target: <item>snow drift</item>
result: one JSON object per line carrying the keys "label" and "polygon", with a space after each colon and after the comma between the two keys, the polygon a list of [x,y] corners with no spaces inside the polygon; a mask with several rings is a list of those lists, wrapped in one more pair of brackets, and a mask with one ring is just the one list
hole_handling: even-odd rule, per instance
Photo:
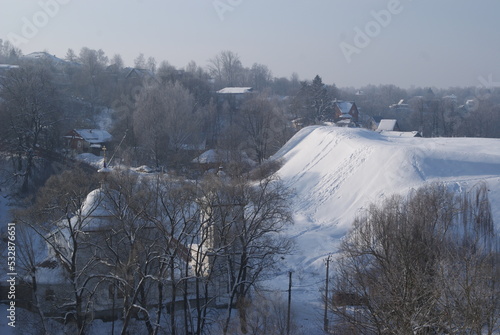
{"label": "snow drift", "polygon": [[285,162],[278,174],[285,184],[295,192],[291,205],[296,223],[285,232],[296,242],[296,251],[281,264],[281,276],[275,287],[283,287],[287,281],[286,272],[294,271],[295,303],[302,310],[309,309],[308,323],[321,311],[320,290],[324,282],[325,267],[324,260],[328,254],[335,252],[341,239],[350,228],[356,215],[371,203],[380,201],[385,197],[397,193],[403,195],[427,183],[442,182],[458,192],[463,192],[481,182],[486,182],[489,188],[489,196],[496,224],[500,229],[500,139],[470,138],[418,138],[401,136],[397,133],[380,133],[363,129],[344,128],[323,126],[314,126],[301,129],[272,159],[281,159]]}
{"label": "snow drift", "polygon": [[356,214],[371,203],[380,201],[384,196],[389,196],[395,193],[404,194],[425,184],[433,182],[443,182],[460,192],[464,191],[483,181],[489,185],[490,197],[495,221],[500,228],[500,139],[470,138],[419,138],[398,136],[398,133],[380,133],[363,129],[317,126],[303,128],[278,152],[272,158],[283,159],[285,163],[278,172],[279,176],[294,192],[292,207],[296,223],[288,232],[303,249],[303,262],[294,265],[301,268],[308,265],[316,258],[332,252],[339,239],[348,231]]}

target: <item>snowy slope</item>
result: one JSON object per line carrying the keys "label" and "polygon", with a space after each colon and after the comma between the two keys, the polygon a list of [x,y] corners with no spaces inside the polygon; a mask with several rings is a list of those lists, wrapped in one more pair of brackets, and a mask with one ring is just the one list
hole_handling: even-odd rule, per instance
{"label": "snowy slope", "polygon": [[[295,225],[286,232],[296,243],[296,252],[284,261],[282,279],[276,286],[284,287],[287,280],[285,272],[289,270],[294,271],[294,282],[296,301],[294,305],[302,310],[307,306],[311,309],[307,316],[309,324],[320,322],[321,307],[319,290],[323,284],[325,272],[324,259],[330,253],[334,253],[341,238],[348,230],[357,213],[368,205],[394,193],[404,194],[414,188],[436,181],[444,182],[457,191],[462,191],[482,181],[488,182],[490,199],[497,224],[500,228],[500,139],[464,138],[414,138],[386,135],[362,129],[314,126],[305,128],[296,134],[273,158],[284,160],[284,164],[278,173],[281,178],[295,193],[292,205],[295,221]],[[313,322],[311,318],[319,319]]]}

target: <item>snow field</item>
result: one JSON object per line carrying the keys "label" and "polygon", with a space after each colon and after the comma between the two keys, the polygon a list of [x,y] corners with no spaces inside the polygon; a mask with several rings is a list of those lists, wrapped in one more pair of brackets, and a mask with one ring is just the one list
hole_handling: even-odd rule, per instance
{"label": "snow field", "polygon": [[291,204],[295,222],[285,233],[295,242],[295,252],[285,259],[280,267],[283,271],[278,279],[268,285],[277,288],[288,287],[288,271],[294,271],[292,301],[300,326],[310,334],[321,333],[322,322],[321,289],[324,285],[325,273],[325,260],[328,254],[335,253],[342,237],[348,232],[355,217],[372,202],[376,203],[393,194],[406,194],[411,190],[433,182],[443,182],[461,193],[481,182],[487,182],[490,191],[489,196],[495,221],[500,229],[500,139],[470,138],[420,138],[402,137],[389,133],[380,133],[363,129],[344,128],[323,126],[312,126],[300,130],[273,158],[285,160],[278,174],[285,184],[293,190],[294,196]]}

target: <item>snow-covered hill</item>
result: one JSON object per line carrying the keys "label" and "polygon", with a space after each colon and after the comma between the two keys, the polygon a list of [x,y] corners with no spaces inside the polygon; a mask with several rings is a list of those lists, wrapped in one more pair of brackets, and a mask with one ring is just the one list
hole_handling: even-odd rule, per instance
{"label": "snow-covered hill", "polygon": [[284,261],[281,287],[285,287],[285,271],[294,270],[295,309],[309,307],[310,311],[305,317],[311,325],[320,322],[321,303],[319,290],[323,284],[325,272],[324,259],[330,253],[335,252],[339,241],[349,229],[357,213],[368,205],[394,193],[404,194],[427,183],[440,181],[459,191],[464,191],[482,181],[489,185],[489,195],[496,223],[500,229],[500,139],[468,138],[408,138],[396,133],[387,134],[361,129],[316,126],[303,128],[272,158],[284,160],[284,164],[278,173],[281,178],[295,193],[292,205],[295,221],[295,225],[286,232],[296,243],[296,252]]}

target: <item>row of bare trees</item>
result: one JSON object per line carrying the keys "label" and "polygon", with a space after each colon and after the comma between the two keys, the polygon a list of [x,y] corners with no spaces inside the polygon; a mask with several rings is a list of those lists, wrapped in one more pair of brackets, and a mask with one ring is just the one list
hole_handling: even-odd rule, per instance
{"label": "row of bare trees", "polygon": [[27,66],[12,70],[0,78],[0,125],[2,149],[9,152],[13,163],[13,175],[15,179],[20,181],[20,188],[23,193],[27,193],[32,187],[38,177],[37,170],[41,167],[36,164],[37,158],[37,150],[52,148],[60,141],[61,132],[59,126],[63,117],[62,100],[60,93],[53,83],[52,73],[45,67]]}
{"label": "row of bare trees", "polygon": [[[33,310],[39,314],[42,326],[47,327],[47,318],[61,318],[79,334],[89,333],[93,318],[122,318],[120,323],[113,322],[113,332],[125,334],[140,322],[149,335],[166,331],[171,334],[203,334],[214,328],[225,334],[234,326],[233,310],[238,309],[240,330],[244,333],[253,326],[247,317],[257,283],[271,273],[276,257],[289,252],[290,244],[278,234],[292,220],[287,206],[288,193],[277,179],[267,178],[259,182],[211,177],[198,183],[169,178],[162,175],[140,178],[136,175],[122,171],[107,176],[101,187],[93,189],[98,182],[78,171],[69,171],[50,179],[40,191],[35,204],[28,209],[17,213],[18,225],[28,232],[22,240],[24,253],[20,256],[26,284],[31,286]],[[35,255],[46,254],[40,244],[46,244],[49,251],[46,259],[38,259]],[[40,242],[32,241],[35,234]],[[52,290],[49,300],[47,290]]]}
{"label": "row of bare trees", "polygon": [[[117,153],[127,163],[141,165],[145,164],[173,168],[185,167],[196,155],[196,151],[207,143],[209,147],[239,153],[244,152],[259,163],[276,151],[292,134],[286,118],[286,104],[264,92],[244,104],[243,108],[235,112],[217,104],[213,86],[209,80],[209,74],[193,62],[183,72],[166,63],[162,63],[155,73],[141,77],[128,76],[119,57],[114,57],[112,67],[104,51],[82,48],[78,55],[73,50],[68,50],[67,63],[55,63],[50,56],[36,60],[18,59],[19,68],[13,68],[0,75],[0,113],[2,136],[2,149],[9,151],[16,162],[14,175],[20,180],[23,193],[34,190],[43,182],[45,177],[39,174],[45,162],[36,157],[36,149],[60,150],[63,146],[62,134],[74,128],[99,128],[98,119],[107,106],[113,108],[111,131],[116,141]],[[234,122],[227,122],[225,114],[234,114]],[[238,60],[237,54],[231,54],[231,59]]]}
{"label": "row of bare trees", "polygon": [[379,205],[373,205],[355,221],[353,229],[342,242],[338,259],[335,286],[328,304],[335,317],[335,333],[344,334],[493,334],[499,331],[500,311],[500,241],[495,229],[488,199],[488,187],[480,185],[466,193],[457,196],[444,185],[433,185],[418,189],[407,197],[393,196]]}

